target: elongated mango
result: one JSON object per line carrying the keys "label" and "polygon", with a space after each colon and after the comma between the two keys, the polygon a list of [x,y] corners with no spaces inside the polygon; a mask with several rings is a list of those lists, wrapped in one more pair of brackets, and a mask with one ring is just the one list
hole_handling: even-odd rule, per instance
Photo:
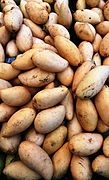
{"label": "elongated mango", "polygon": [[[25,164],[30,168],[41,175],[44,179],[51,180],[51,179],[53,175],[53,167],[52,162],[50,158],[46,152],[40,147],[34,143],[32,142],[27,141],[23,141],[20,145],[18,150],[21,161]],[[46,167],[48,168],[45,168]]]}
{"label": "elongated mango", "polygon": [[54,52],[50,50],[37,50],[39,51],[35,51],[37,52],[33,54],[32,59],[34,64],[38,67],[46,71],[51,72],[60,72],[66,69],[64,68],[67,68],[68,64],[68,63],[69,62]]}
{"label": "elongated mango", "polygon": [[45,89],[39,92],[35,95],[33,99],[33,104],[35,108],[36,106],[36,109],[45,109],[53,106],[57,104],[62,101],[67,94],[68,90],[66,87],[56,87],[58,88],[46,89]]}
{"label": "elongated mango", "polygon": [[78,86],[76,91],[76,95],[82,99],[86,98],[90,98],[96,95],[102,88],[109,74],[109,67],[105,65],[101,65],[103,66],[98,66],[93,69],[87,73],[85,77],[83,79]]}
{"label": "elongated mango", "polygon": [[69,148],[72,153],[76,155],[83,156],[88,156],[93,154],[97,152],[101,147],[103,142],[103,138],[101,134],[93,133],[80,133],[75,135],[70,139],[69,144]]}
{"label": "elongated mango", "polygon": [[12,87],[6,89],[2,89],[0,95],[1,93],[1,98],[4,103],[10,106],[20,106],[26,104],[31,99],[31,95],[29,91],[24,87],[20,86],[16,86]]}
{"label": "elongated mango", "polygon": [[27,180],[32,180],[30,179],[35,180],[41,179],[40,175],[35,172],[29,168],[24,164],[20,161],[16,161],[11,163],[3,169],[3,174],[5,174],[5,175],[10,177],[11,178],[20,179]]}
{"label": "elongated mango", "polygon": [[64,37],[60,36],[56,36],[54,39],[54,42],[55,46],[57,49],[60,55],[66,59],[71,65],[76,66],[80,65],[83,61],[80,53],[79,50],[75,44],[68,39]]}
{"label": "elongated mango", "polygon": [[52,73],[42,70],[38,68],[34,68],[34,69],[28,71],[20,74],[18,77],[22,84],[32,87],[40,87],[48,84],[53,81],[54,81],[55,77],[55,75],[56,74]]}
{"label": "elongated mango", "polygon": [[42,111],[38,113],[36,117],[34,122],[34,126],[37,132],[41,133],[43,134],[48,133],[54,130],[58,127],[60,126],[64,119],[65,115],[65,109],[63,105],[58,105],[60,106],[53,107]]}

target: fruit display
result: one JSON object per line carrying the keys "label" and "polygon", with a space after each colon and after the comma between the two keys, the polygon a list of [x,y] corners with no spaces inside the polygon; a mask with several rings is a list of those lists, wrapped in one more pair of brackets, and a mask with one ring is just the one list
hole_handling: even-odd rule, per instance
{"label": "fruit display", "polygon": [[9,179],[24,180],[53,180],[57,179],[64,180],[92,180],[109,178],[109,93],[109,5],[109,1],[99,0],[38,0],[1,0],[0,23],[0,179],[5,180]]}

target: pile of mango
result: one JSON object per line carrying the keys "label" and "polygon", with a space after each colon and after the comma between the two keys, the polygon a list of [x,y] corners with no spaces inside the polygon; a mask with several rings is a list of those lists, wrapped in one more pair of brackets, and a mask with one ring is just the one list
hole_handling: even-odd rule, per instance
{"label": "pile of mango", "polygon": [[[99,0],[75,0],[76,10],[72,11],[71,3],[67,0],[23,0],[19,1],[9,0],[1,0],[0,25],[0,174],[4,175],[7,179],[30,180],[34,180],[43,179],[47,180],[56,179],[64,179],[66,174],[70,174],[70,178],[76,180],[91,180],[95,173],[100,175],[109,179],[109,85],[109,1]],[[72,40],[76,38],[77,44]]]}

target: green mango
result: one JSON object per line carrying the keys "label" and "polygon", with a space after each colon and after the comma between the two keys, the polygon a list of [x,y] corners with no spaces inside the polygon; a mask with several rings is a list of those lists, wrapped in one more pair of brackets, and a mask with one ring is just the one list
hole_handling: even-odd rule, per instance
{"label": "green mango", "polygon": [[10,154],[6,156],[5,167],[15,160],[15,155],[12,155]]}
{"label": "green mango", "polygon": [[6,155],[2,152],[0,152],[0,176],[2,172],[2,171],[5,166],[5,157]]}
{"label": "green mango", "polygon": [[11,155],[13,154],[9,154],[6,156],[5,167],[11,163],[12,162],[19,160],[19,158],[18,154],[15,154]]}

